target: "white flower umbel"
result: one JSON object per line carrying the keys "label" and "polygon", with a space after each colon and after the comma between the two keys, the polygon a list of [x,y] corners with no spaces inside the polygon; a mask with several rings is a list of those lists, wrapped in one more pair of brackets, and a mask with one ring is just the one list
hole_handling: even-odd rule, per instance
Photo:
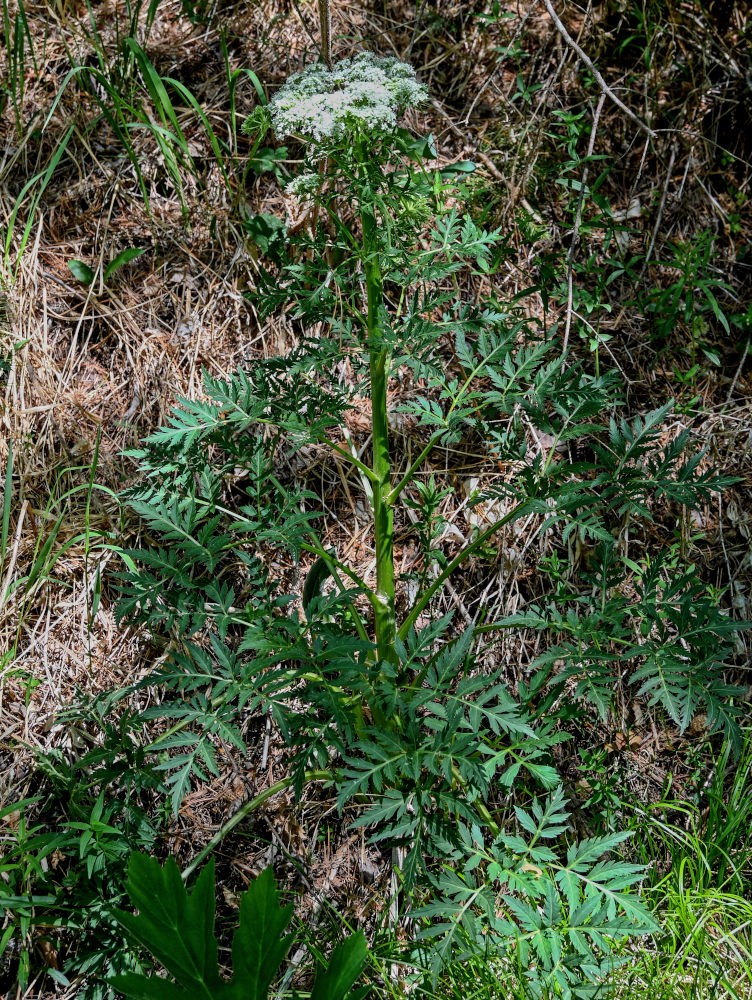
{"label": "white flower umbel", "polygon": [[314,194],[320,186],[321,180],[318,174],[313,172],[305,172],[300,174],[287,184],[285,191],[286,194],[300,198]]}
{"label": "white flower umbel", "polygon": [[338,141],[353,131],[380,132],[393,130],[401,114],[409,108],[419,106],[427,99],[427,91],[417,80],[412,67],[394,58],[381,58],[367,52],[336,63],[330,71],[323,63],[314,64],[291,76],[269,104],[274,130],[279,135],[300,135],[318,142]]}

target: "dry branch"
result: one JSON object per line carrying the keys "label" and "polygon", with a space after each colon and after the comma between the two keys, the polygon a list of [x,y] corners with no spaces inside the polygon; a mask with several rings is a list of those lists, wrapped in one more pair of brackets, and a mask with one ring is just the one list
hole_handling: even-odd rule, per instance
{"label": "dry branch", "polygon": [[554,24],[562,38],[572,49],[593,75],[601,90],[606,95],[644,132],[651,137],[655,137],[655,132],[634,113],[614,92],[608,85],[605,80],[592,61],[569,33],[554,9],[551,0],[542,0]]}

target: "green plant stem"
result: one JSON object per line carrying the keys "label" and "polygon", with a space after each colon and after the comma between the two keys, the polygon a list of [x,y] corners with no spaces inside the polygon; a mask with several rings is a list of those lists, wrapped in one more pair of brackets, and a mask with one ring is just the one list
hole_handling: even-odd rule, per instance
{"label": "green plant stem", "polygon": [[403,491],[415,477],[416,474],[430,453],[437,444],[441,435],[441,431],[433,434],[419,455],[411,464],[401,479],[388,494],[385,501],[392,506],[400,496]]}
{"label": "green plant stem", "polygon": [[[344,593],[345,587],[338,573],[340,566],[339,562],[334,555],[327,553],[319,541],[319,559],[324,565],[329,574],[335,581],[340,593]],[[352,614],[353,621],[360,638],[366,642],[370,641],[364,622],[356,607],[353,603],[349,609]],[[343,572],[357,583],[359,589],[364,590],[372,601],[372,592],[363,582],[358,575],[342,565]],[[313,551],[313,547],[303,544],[303,548]]]}
{"label": "green plant stem", "polygon": [[[396,627],[394,599],[393,511],[389,498],[391,486],[387,407],[387,392],[389,361],[389,350],[384,344],[381,326],[381,314],[383,307],[383,282],[379,259],[377,223],[372,204],[365,200],[360,210],[363,234],[364,267],[367,291],[367,311],[366,328],[370,365],[373,455],[372,502],[374,525],[376,564],[376,592],[374,604],[376,641],[380,659],[394,663],[398,660],[395,647]],[[360,149],[360,160],[364,165],[367,161],[367,150]]]}
{"label": "green plant stem", "polygon": [[376,478],[372,469],[370,469],[348,450],[340,445],[328,439],[322,438],[322,443],[326,444],[333,451],[340,457],[348,461],[363,474],[370,483],[374,482]]}
{"label": "green plant stem", "polygon": [[[253,811],[269,798],[292,785],[295,779],[290,776],[275,783],[244,804],[228,821],[224,823],[191,863],[182,872],[182,877],[185,881],[190,875],[218,845],[249,813]],[[334,779],[331,772],[324,770],[305,771],[304,779],[306,782],[313,781],[330,781]]]}
{"label": "green plant stem", "polygon": [[375,606],[377,602],[376,596],[372,590],[368,587],[359,575],[345,564],[338,560],[335,555],[325,549],[321,543],[315,544],[300,542],[301,549],[310,553],[325,561],[330,567],[342,573],[355,583],[368,599]]}
{"label": "green plant stem", "polygon": [[376,599],[374,603],[376,640],[380,658],[392,662],[397,660],[395,648],[396,630],[394,603],[393,520],[393,509],[387,498],[390,486],[391,467],[389,462],[386,412],[386,392],[385,351],[371,357],[374,472],[379,476],[373,490],[373,506],[376,560]]}
{"label": "green plant stem", "polygon": [[[487,824],[493,837],[498,836],[499,832],[498,824],[494,820],[490,812],[482,799],[478,798],[473,801],[474,806],[482,820]],[[467,783],[463,778],[457,765],[452,763],[452,776],[455,782],[462,788],[467,788]]]}
{"label": "green plant stem", "polygon": [[425,460],[433,449],[439,442],[443,433],[449,428],[449,419],[469,390],[474,380],[483,369],[498,354],[506,349],[506,345],[502,344],[489,355],[482,359],[467,376],[463,384],[455,395],[447,413],[444,427],[433,432],[428,442],[415,460],[411,462],[407,470],[397,484],[390,492],[387,497],[387,502],[393,505],[406,487],[413,479]]}
{"label": "green plant stem", "polygon": [[426,590],[398,630],[397,634],[400,639],[404,639],[414,623],[433,597],[448,578],[460,564],[499,530],[507,524],[519,517],[530,500],[526,499],[517,504],[502,518],[493,524],[462,549]]}

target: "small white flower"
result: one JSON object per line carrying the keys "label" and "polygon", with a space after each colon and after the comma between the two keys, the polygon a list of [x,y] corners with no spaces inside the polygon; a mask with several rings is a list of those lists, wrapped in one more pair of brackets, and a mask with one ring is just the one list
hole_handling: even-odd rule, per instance
{"label": "small white flower", "polygon": [[396,126],[398,117],[408,108],[422,104],[427,98],[427,91],[417,80],[412,67],[393,58],[381,58],[367,52],[339,62],[330,70],[322,63],[314,64],[291,76],[269,104],[274,129],[278,135],[304,135],[318,142],[341,139],[348,133],[362,128],[368,131],[390,131]]}

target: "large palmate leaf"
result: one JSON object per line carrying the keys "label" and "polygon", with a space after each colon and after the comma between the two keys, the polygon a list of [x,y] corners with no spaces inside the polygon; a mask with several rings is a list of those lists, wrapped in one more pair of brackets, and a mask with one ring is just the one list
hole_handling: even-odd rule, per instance
{"label": "large palmate leaf", "polygon": [[181,996],[186,1000],[204,1000],[213,996],[221,984],[218,966],[218,946],[214,931],[215,906],[214,893],[214,867],[212,862],[201,872],[191,894],[185,889],[177,863],[170,856],[163,869],[157,861],[135,852],[129,861],[127,889],[131,904],[139,910],[138,915],[117,911],[116,916],[129,938],[146,948],[162,966],[166,968],[179,986],[168,988],[166,982],[132,973],[114,978],[113,985],[127,996],[158,999]]}
{"label": "large palmate leaf", "polygon": [[[367,952],[365,937],[361,930],[339,944],[332,954],[327,967],[319,970],[316,978],[310,1000],[327,1000],[344,997],[348,992],[360,974],[366,958]],[[351,994],[348,1000],[361,1000],[370,992],[370,987],[366,986]]]}
{"label": "large palmate leaf", "polygon": [[293,940],[294,935],[283,936],[293,914],[293,906],[281,907],[272,869],[268,867],[256,880],[242,897],[240,903],[240,924],[234,935],[232,945],[233,979],[221,995],[236,1000],[265,1000],[270,986]]}
{"label": "large palmate leaf", "polygon": [[[136,1000],[265,1000],[296,935],[284,933],[292,919],[293,906],[282,906],[272,869],[262,872],[240,899],[240,920],[232,941],[233,977],[228,981],[219,973],[218,944],[214,930],[215,915],[214,866],[211,860],[199,875],[192,893],[187,892],[175,860],[169,857],[164,867],[148,856],[134,853],[129,862],[127,892],[139,915],[118,911],[115,915],[129,938],[149,951],[174,980],[131,973],[114,977],[109,981],[121,993]],[[360,932],[345,940],[334,950],[327,965],[318,970],[311,1000],[344,1000],[362,970],[367,951],[364,935]],[[362,1000],[368,990],[368,986],[350,995],[349,1000]]]}

